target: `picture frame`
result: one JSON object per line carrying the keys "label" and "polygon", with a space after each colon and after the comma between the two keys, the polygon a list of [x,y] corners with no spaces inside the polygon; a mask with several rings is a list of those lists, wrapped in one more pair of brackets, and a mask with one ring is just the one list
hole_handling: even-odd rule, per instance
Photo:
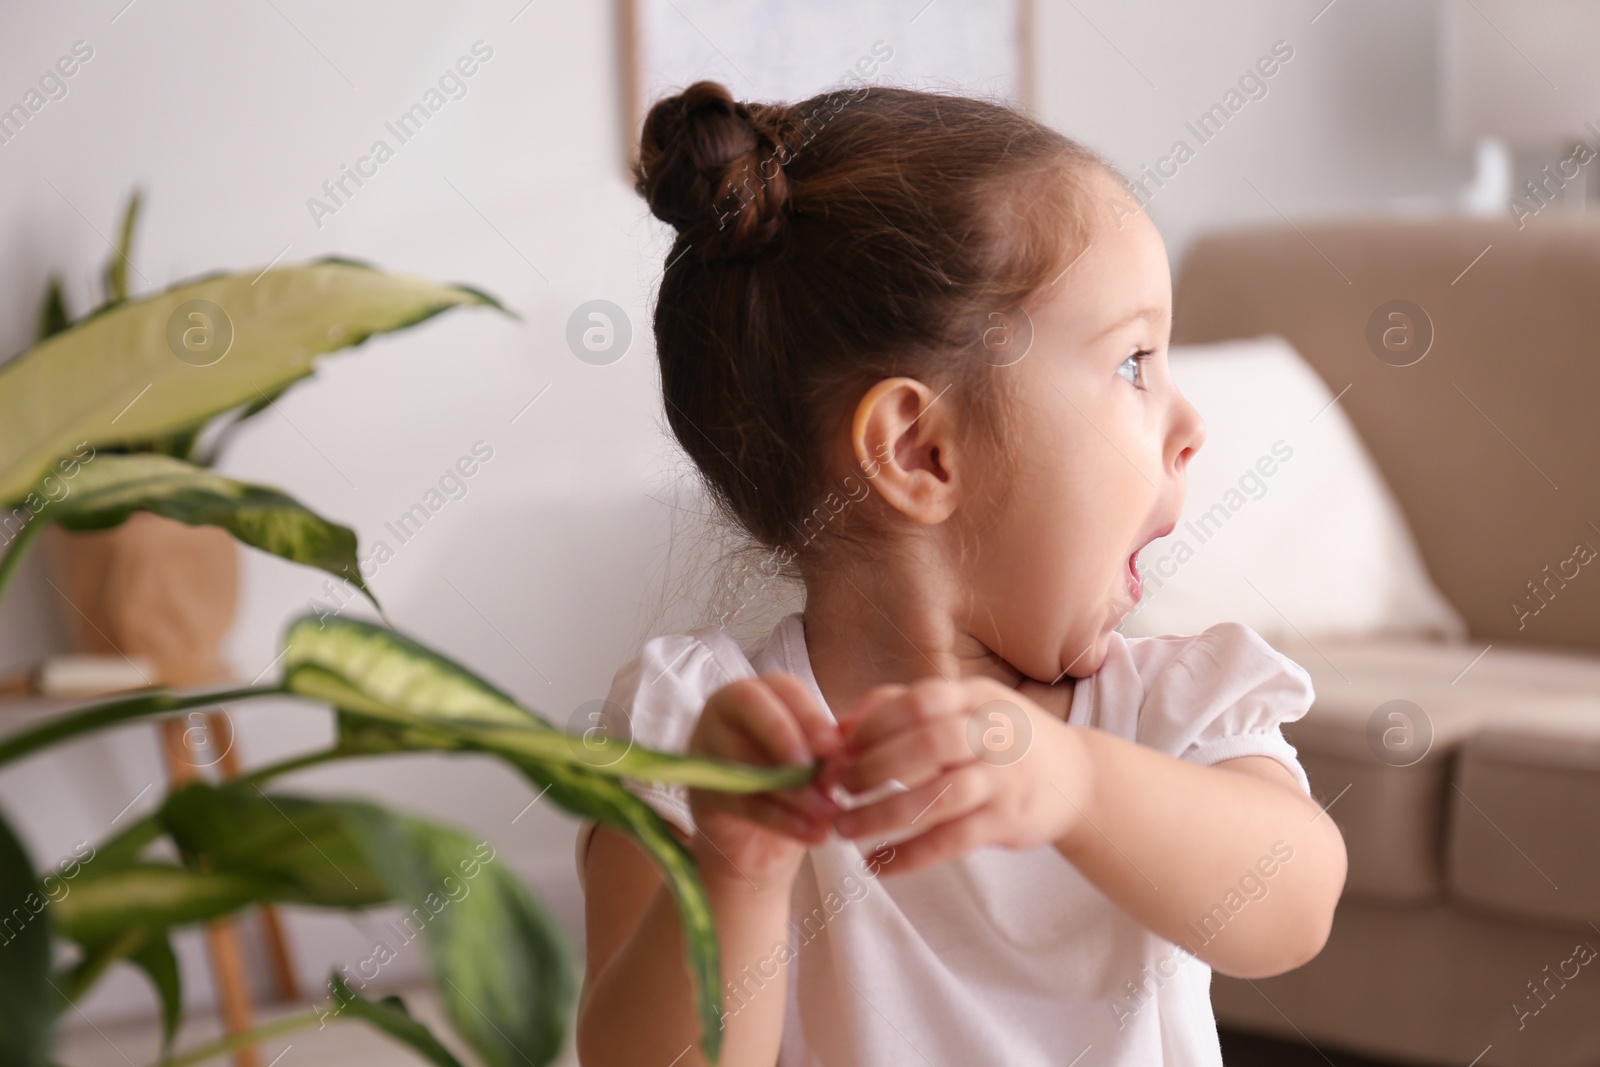
{"label": "picture frame", "polygon": [[[993,98],[1031,112],[1034,106],[1033,0],[820,0],[802,5],[775,0],[616,0],[623,160],[630,182],[644,117],[653,101],[704,77],[724,83],[737,100],[795,100],[858,82],[966,93]],[[836,33],[840,24],[853,27],[851,34]]]}

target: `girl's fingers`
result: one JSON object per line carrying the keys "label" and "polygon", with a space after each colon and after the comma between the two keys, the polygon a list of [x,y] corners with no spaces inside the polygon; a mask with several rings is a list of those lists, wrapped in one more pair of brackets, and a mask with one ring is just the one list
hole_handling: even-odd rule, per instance
{"label": "girl's fingers", "polygon": [[769,800],[802,817],[828,820],[842,809],[834,800],[815,789],[811,783],[807,785],[782,791],[771,791],[755,794]]}
{"label": "girl's fingers", "polygon": [[836,784],[849,765],[849,761],[840,750],[824,761],[823,765],[812,780],[812,785],[825,796],[829,794],[834,784]]}
{"label": "girl's fingers", "polygon": [[963,855],[985,843],[984,831],[981,821],[984,816],[980,813],[940,824],[923,833],[880,850],[884,858],[879,862],[878,873],[890,875],[908,873]]}
{"label": "girl's fingers", "polygon": [[713,694],[707,704],[717,703],[717,718],[751,743],[767,762],[774,764],[811,763],[812,755],[806,737],[784,700],[762,678],[749,678],[730,683]]}
{"label": "girl's fingers", "polygon": [[841,717],[840,724],[841,737],[844,743],[849,745],[854,743],[854,736],[866,719],[889,701],[898,698],[909,688],[903,684],[891,683],[876,686],[871,689],[851,708]]}
{"label": "girl's fingers", "polygon": [[946,771],[973,761],[975,757],[967,736],[966,720],[961,718],[941,718],[893,734],[857,754],[837,771],[838,782],[852,793],[863,793],[892,777],[909,787],[915,787]]}
{"label": "girl's fingers", "polygon": [[750,795],[742,798],[737,807],[742,816],[772,831],[813,844],[826,837],[829,828],[825,821],[800,814],[764,795]]}
{"label": "girl's fingers", "polygon": [[913,824],[929,830],[934,826],[971,813],[988,802],[994,793],[993,777],[986,773],[987,765],[972,763],[948,772],[909,790],[842,813],[833,819],[833,829],[846,838],[882,835]]}
{"label": "girl's fingers", "polygon": [[869,692],[845,729],[846,750],[852,752],[861,752],[883,737],[935,719],[963,716],[970,710],[971,698],[966,686],[930,677],[874,699],[874,692]]}
{"label": "girl's fingers", "polygon": [[772,673],[759,676],[785,703],[799,726],[815,758],[825,758],[838,750],[840,743],[838,726],[801,680],[789,673]]}
{"label": "girl's fingers", "polygon": [[826,806],[801,802],[790,794],[798,791],[785,791],[784,793],[734,794],[708,793],[701,801],[706,810],[716,810],[790,836],[808,839],[825,839],[830,830],[833,815],[839,808],[830,799]]}

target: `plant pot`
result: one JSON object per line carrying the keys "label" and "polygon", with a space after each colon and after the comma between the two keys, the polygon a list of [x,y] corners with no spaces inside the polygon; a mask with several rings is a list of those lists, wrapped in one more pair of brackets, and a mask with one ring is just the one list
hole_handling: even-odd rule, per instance
{"label": "plant pot", "polygon": [[141,656],[155,668],[154,684],[177,687],[208,685],[226,681],[231,674],[221,657],[220,646],[235,617],[238,590],[238,550],[230,534],[219,527],[186,525],[145,512],[138,512],[118,526],[102,531],[71,532],[52,526],[42,538],[50,579],[66,602],[59,608],[79,652]]}

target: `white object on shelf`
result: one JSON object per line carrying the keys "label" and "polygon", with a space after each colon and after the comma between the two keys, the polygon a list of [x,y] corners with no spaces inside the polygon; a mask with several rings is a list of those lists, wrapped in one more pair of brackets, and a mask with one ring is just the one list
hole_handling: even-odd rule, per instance
{"label": "white object on shelf", "polygon": [[45,697],[91,697],[144,688],[154,684],[155,673],[151,664],[143,658],[118,655],[80,654],[64,654],[49,657],[40,664],[36,678],[37,691]]}

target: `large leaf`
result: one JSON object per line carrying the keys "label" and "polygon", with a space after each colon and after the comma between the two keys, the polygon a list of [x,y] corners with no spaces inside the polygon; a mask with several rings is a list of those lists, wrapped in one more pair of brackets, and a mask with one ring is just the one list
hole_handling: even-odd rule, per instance
{"label": "large leaf", "polygon": [[45,1067],[48,1061],[55,995],[49,985],[52,908],[39,883],[24,848],[4,820],[0,819],[0,1014],[0,1067]]}
{"label": "large leaf", "polygon": [[260,398],[310,373],[318,355],[361,343],[371,335],[405,328],[454,307],[474,304],[499,306],[491,297],[467,288],[386,273],[348,261],[326,260],[312,264],[233,274],[225,273],[183,283],[155,296],[114,304],[58,333],[0,367],[0,503],[20,499],[57,459],[85,440],[96,447],[143,442],[196,428],[214,415]]}
{"label": "large leaf", "polygon": [[285,637],[283,687],[292,693],[327,702],[348,714],[410,730],[417,747],[464,747],[497,754],[516,761],[579,767],[604,775],[679,784],[728,792],[753,792],[794,787],[811,779],[815,765],[758,766],[656,751],[617,740],[570,733],[557,728],[463,667],[395,631],[357,619],[308,615],[292,624]]}
{"label": "large leaf", "polygon": [[654,858],[677,905],[701,1028],[701,1048],[710,1063],[718,1060],[721,1037],[720,960],[713,917],[692,857],[658,814],[617,780],[616,775],[679,782],[713,789],[749,791],[784,788],[810,780],[814,767],[755,767],[654,752],[637,746],[595,760],[595,746],[555,728],[462,667],[395,632],[350,618],[319,619],[309,616],[292,624],[285,638],[284,687],[303,695],[326,700],[342,710],[341,734],[373,747],[371,723],[387,727],[400,745],[442,747],[453,744],[489,752],[509,760],[541,788],[541,794],[572,814],[598,819],[631,835]]}
{"label": "large leaf", "polygon": [[329,979],[330,989],[341,1006],[341,1013],[367,1022],[397,1041],[409,1047],[439,1067],[463,1067],[460,1063],[433,1035],[425,1026],[411,1017],[402,1000],[397,996],[387,996],[378,1001],[368,1000],[351,991],[342,976],[335,972]]}
{"label": "large leaf", "polygon": [[182,1011],[181,978],[176,958],[165,930],[128,926],[104,941],[82,945],[80,959],[53,979],[63,999],[56,1006],[58,1013],[64,1013],[99,980],[110,966],[119,961],[125,961],[145,972],[158,998],[161,1009],[163,1051],[169,1050],[175,1038]]}
{"label": "large leaf", "polygon": [[138,948],[128,956],[128,961],[143,971],[155,990],[161,1005],[162,1035],[163,1052],[171,1051],[182,1012],[182,996],[181,973],[169,939],[164,932],[149,931]]}
{"label": "large leaf", "polygon": [[296,691],[294,677],[306,670],[329,674],[343,682],[374,716],[387,717],[390,711],[442,722],[459,721],[552,729],[543,720],[470,671],[393,630],[355,619],[306,615],[292,623],[285,634],[283,662],[285,688]]}
{"label": "large leaf", "polygon": [[353,909],[386,902],[393,896],[354,837],[359,827],[344,805],[265,795],[245,782],[222,790],[205,783],[194,783],[171,794],[150,823],[171,834],[190,866],[129,862],[139,842],[116,853],[110,847],[97,854],[61,905],[61,933],[83,946],[82,958],[64,978],[63,988],[74,1000],[96,982],[111,963],[122,959],[146,972],[162,1002],[164,1045],[170,1048],[181,1008],[181,985],[168,938],[169,929],[225,916],[255,902],[270,901]]}
{"label": "large leaf", "polygon": [[154,453],[121,455],[105,453],[80,466],[70,493],[45,511],[59,524],[73,530],[99,529],[118,525],[135,511],[146,511],[190,525],[215,525],[226,529],[240,541],[293,562],[309,565],[348,580],[376,603],[360,574],[355,533],[318,515],[276,489],[234,481],[182,460]]}
{"label": "large leaf", "polygon": [[340,908],[361,908],[390,901],[394,894],[352,829],[354,818],[368,806],[265,794],[255,785],[241,784],[222,789],[197,781],[170,794],[158,817],[183,851],[202,857],[210,870],[245,875],[262,888],[263,895],[277,901]]}
{"label": "large leaf", "polygon": [[438,992],[455,1026],[492,1067],[549,1063],[559,1053],[575,991],[573,953],[560,927],[538,906],[516,875],[499,862],[492,847],[458,831],[355,801],[328,801],[265,793],[242,783],[220,788],[197,782],[172,795],[161,815],[179,846],[213,871],[243,875],[276,900],[335,907],[356,907],[396,900],[410,910],[389,928],[373,955],[352,970],[367,980],[419,938],[424,942]]}
{"label": "large leaf", "polygon": [[585,767],[521,760],[512,760],[551,800],[573,814],[597,819],[630,835],[654,860],[674,900],[683,934],[686,966],[691,977],[696,1010],[700,1023],[700,1046],[705,1059],[712,1064],[719,1062],[722,1028],[720,951],[712,911],[692,855],[681,843],[658,813],[619,782]]}
{"label": "large leaf", "polygon": [[357,837],[399,901],[411,909],[396,925],[396,953],[420,933],[424,941],[437,993],[454,1027],[491,1067],[542,1067],[559,1056],[575,994],[575,955],[562,929],[533,898],[517,875],[500,861],[492,847],[457,831],[369,807],[356,807],[352,813],[362,826]]}
{"label": "large leaf", "polygon": [[140,863],[106,872],[97,872],[91,864],[75,882],[71,892],[50,907],[60,934],[83,945],[105,944],[132,928],[156,930],[208,921],[234,912],[248,904],[267,897],[274,886],[270,882],[234,872],[193,870],[165,863]]}

